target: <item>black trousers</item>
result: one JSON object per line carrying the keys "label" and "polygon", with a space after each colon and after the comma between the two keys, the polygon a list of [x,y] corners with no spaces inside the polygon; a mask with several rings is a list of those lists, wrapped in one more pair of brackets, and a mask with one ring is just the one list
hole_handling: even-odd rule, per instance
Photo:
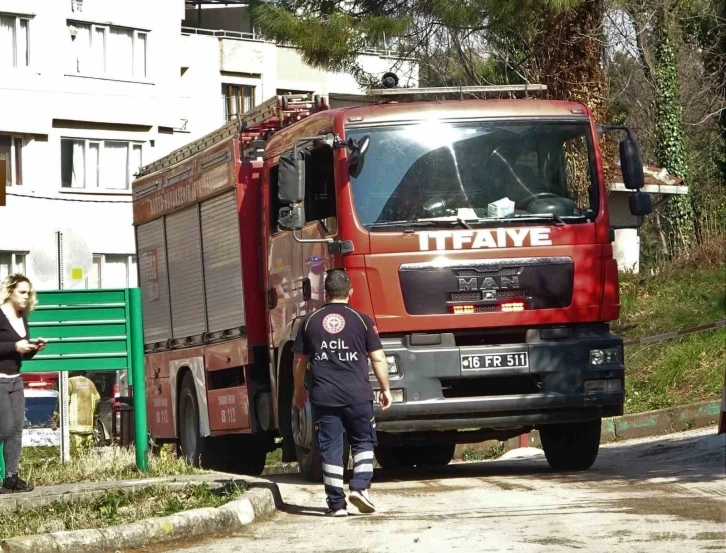
{"label": "black trousers", "polygon": [[4,456],[6,471],[6,478],[18,474],[18,467],[21,454],[23,430],[25,415],[24,385],[21,375],[11,379],[7,378],[0,378],[0,442],[4,447]]}
{"label": "black trousers", "polygon": [[373,474],[374,448],[377,443],[376,437],[373,404],[372,401],[363,404],[338,407],[329,407],[313,404],[313,413],[318,436],[319,447],[323,461],[324,482],[328,505],[331,509],[338,510],[346,507],[343,479],[344,472],[343,459],[344,439],[343,435],[345,430],[353,458],[353,476],[349,484],[350,490],[364,490],[369,488]]}

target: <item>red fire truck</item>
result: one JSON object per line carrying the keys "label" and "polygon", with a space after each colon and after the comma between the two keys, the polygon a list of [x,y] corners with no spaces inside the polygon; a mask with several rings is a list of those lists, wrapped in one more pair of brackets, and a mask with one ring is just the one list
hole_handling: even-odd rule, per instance
{"label": "red fire truck", "polygon": [[[618,278],[599,141],[603,131],[583,104],[533,99],[418,101],[428,90],[381,89],[356,98],[275,97],[214,132],[143,168],[133,186],[133,205],[144,312],[149,429],[156,443],[175,443],[191,463],[259,474],[268,452],[280,445],[285,461],[297,460],[306,479],[321,479],[320,458],[309,406],[300,411],[292,405],[292,344],[302,317],[324,304],[323,285],[327,269],[344,268],[354,286],[352,305],[374,318],[388,359],[394,405],[377,416],[379,443],[375,456],[382,467],[447,464],[457,444],[509,438],[538,428],[548,462],[554,469],[587,469],[598,453],[601,418],[623,413],[623,340],[610,332],[608,323],[619,316]],[[650,212],[650,196],[639,191],[643,183],[639,151],[627,128],[627,137],[620,143],[621,165],[634,217]]]}

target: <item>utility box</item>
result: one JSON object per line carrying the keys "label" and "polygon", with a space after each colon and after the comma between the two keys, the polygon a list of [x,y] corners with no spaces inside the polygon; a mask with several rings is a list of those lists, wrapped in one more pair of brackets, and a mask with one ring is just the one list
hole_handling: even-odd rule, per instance
{"label": "utility box", "polygon": [[[616,181],[608,184],[608,203],[611,225],[616,228],[613,246],[613,254],[618,263],[618,267],[621,272],[639,273],[640,243],[640,237],[637,230],[638,220],[630,213],[629,202],[629,196],[635,191],[627,189],[622,181],[622,176],[618,168],[616,175]],[[648,166],[643,166],[645,185],[640,192],[648,193],[654,196],[654,207],[659,203],[665,201],[672,195],[683,195],[688,194],[688,187],[683,185],[683,179],[670,175],[666,170]],[[631,225],[635,228],[617,228]]]}

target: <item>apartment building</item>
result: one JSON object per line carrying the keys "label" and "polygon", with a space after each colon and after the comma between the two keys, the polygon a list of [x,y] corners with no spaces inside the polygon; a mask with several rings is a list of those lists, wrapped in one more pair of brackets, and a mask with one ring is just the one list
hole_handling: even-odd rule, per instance
{"label": "apartment building", "polygon": [[[359,93],[361,88],[350,75],[323,72],[306,66],[295,50],[266,42],[255,34],[245,1],[225,0],[0,0],[0,159],[6,160],[7,174],[0,176],[6,187],[7,207],[0,207],[0,279],[13,270],[27,273],[41,289],[57,288],[57,255],[56,230],[70,231],[78,240],[67,242],[76,270],[66,276],[65,286],[76,288],[136,286],[136,263],[131,204],[130,185],[139,167],[220,126],[227,120],[280,92]],[[396,65],[396,61],[382,53],[362,54],[361,63],[371,72],[381,74]],[[416,69],[412,64],[397,68],[409,83],[415,83]]]}
{"label": "apartment building", "polygon": [[136,284],[135,246],[131,223],[130,184],[139,165],[174,147],[172,130],[180,123],[177,107],[167,99],[174,96],[180,68],[169,61],[165,46],[180,44],[179,25],[185,11],[181,0],[123,0],[0,0],[0,158],[6,159],[7,173],[0,182],[6,186],[7,206],[0,209],[0,277],[11,271],[23,271],[36,281],[39,288],[57,288],[57,279],[48,268],[57,252],[54,236],[55,230],[71,230],[86,241],[92,258],[80,264],[75,281],[66,283],[74,287],[118,287]]}

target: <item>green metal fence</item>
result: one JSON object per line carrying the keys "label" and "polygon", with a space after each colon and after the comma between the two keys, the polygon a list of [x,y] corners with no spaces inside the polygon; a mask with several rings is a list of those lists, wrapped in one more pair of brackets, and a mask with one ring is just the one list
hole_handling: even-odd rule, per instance
{"label": "green metal fence", "polygon": [[[69,291],[65,290],[38,292],[38,307],[30,315],[28,320],[31,337],[42,337],[48,340],[46,349],[31,360],[23,362],[21,373],[39,373],[50,372],[128,370],[133,391],[136,458],[137,467],[145,473],[148,469],[148,444],[145,393],[143,327],[140,288],[127,289]],[[0,443],[0,479],[5,475],[4,457]]]}

